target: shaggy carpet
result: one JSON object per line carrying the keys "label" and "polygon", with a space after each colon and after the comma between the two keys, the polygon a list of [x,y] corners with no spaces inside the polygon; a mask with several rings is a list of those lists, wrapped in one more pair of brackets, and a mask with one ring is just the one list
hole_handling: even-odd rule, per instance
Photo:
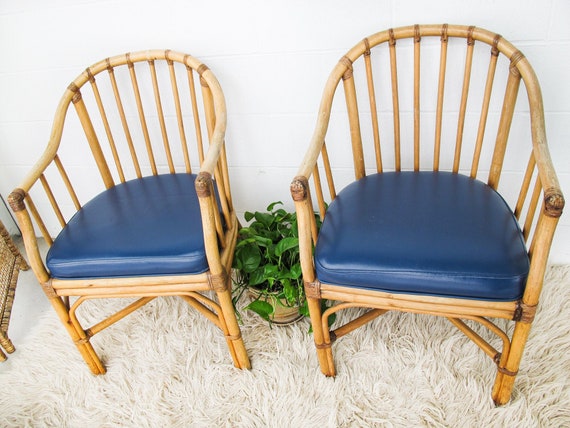
{"label": "shaggy carpet", "polygon": [[[158,299],[92,339],[109,370],[105,376],[93,377],[53,312],[46,314],[37,330],[5,364],[11,365],[0,373],[0,426],[115,427],[347,427],[387,426],[479,427],[483,426],[552,427],[570,426],[570,267],[553,267],[548,270],[543,296],[510,404],[496,408],[490,397],[495,371],[493,362],[444,319],[419,315],[390,313],[341,339],[334,345],[338,374],[334,379],[321,375],[306,319],[292,326],[272,328],[252,315],[243,313],[243,335],[253,366],[249,372],[233,368],[222,334],[178,298]],[[110,309],[95,301],[84,306],[81,316],[92,321]]]}

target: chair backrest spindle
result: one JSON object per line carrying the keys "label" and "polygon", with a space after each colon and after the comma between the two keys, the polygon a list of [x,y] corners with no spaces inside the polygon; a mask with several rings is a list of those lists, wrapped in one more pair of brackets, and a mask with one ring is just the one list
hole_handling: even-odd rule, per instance
{"label": "chair backrest spindle", "polygon": [[342,78],[345,95],[345,99],[348,110],[349,118],[350,134],[352,145],[353,160],[354,164],[355,178],[359,179],[365,176],[365,170],[360,123],[356,94],[356,90],[353,73],[352,64],[348,58],[344,57],[341,61],[348,67]]}
{"label": "chair backrest spindle", "polygon": [[369,43],[367,39],[363,39],[366,46],[366,50],[363,55],[365,61],[368,90],[371,114],[371,121],[373,129],[374,149],[375,153],[377,172],[382,172],[383,170],[380,138],[379,123],[376,99],[371,60],[371,53]]}
{"label": "chair backrest spindle", "polygon": [[173,61],[168,59],[167,61],[173,97],[175,104],[175,108],[181,147],[185,166],[185,171],[190,174],[192,170],[191,166],[190,158],[182,113],[181,101]]}
{"label": "chair backrest spindle", "polygon": [[414,108],[413,106],[414,114],[414,171],[419,171],[420,167],[420,89],[420,49],[421,39],[419,26],[415,24],[414,29]]}
{"label": "chair backrest spindle", "polygon": [[167,134],[163,108],[160,93],[155,65],[155,61],[153,60],[148,61],[150,69],[152,79],[152,83],[158,119],[159,121],[161,134],[162,136],[164,148],[164,152],[166,156],[170,174],[175,173],[174,163],[172,157],[168,136]]}
{"label": "chair backrest spindle", "polygon": [[401,136],[400,129],[400,110],[399,103],[398,80],[398,73],[396,51],[396,41],[393,29],[389,29],[389,34],[390,38],[389,40],[390,62],[391,80],[392,94],[394,137],[395,163],[395,171],[401,171],[401,145],[400,140]]}
{"label": "chair backrest spindle", "polygon": [[497,48],[498,43],[501,37],[496,34],[491,51],[491,59],[489,65],[487,76],[487,80],[485,86],[483,102],[475,145],[475,149],[471,171],[471,178],[476,178],[480,159],[485,131],[489,110],[492,91],[499,52]]}
{"label": "chair backrest spindle", "polygon": [[[157,175],[157,170],[156,163],[150,137],[146,118],[141,96],[137,76],[135,70],[134,64],[128,57],[127,63],[131,79],[132,87],[135,98],[141,129],[143,133],[147,153],[150,167],[153,175]],[[151,65],[151,73],[153,67]]]}
{"label": "chair backrest spindle", "polygon": [[517,51],[511,58],[510,72],[508,78],[502,108],[495,144],[495,146],[489,174],[488,184],[495,189],[497,189],[506,151],[506,147],[515,109],[516,101],[520,86],[521,76],[515,66],[521,57]]}
{"label": "chair backrest spindle", "polygon": [[459,172],[462,145],[464,132],[468,98],[473,60],[473,53],[475,41],[474,42],[473,35],[474,27],[469,27],[469,34],[467,40],[467,47],[465,64],[461,99],[457,129],[453,171],[455,173]]}
{"label": "chair backrest spindle", "polygon": [[107,58],[107,69],[112,87],[116,105],[118,110],[123,130],[127,143],[137,178],[141,178],[142,174],[136,150],[135,149],[132,136],[130,130],[127,120],[125,111],[113,68],[110,64]]}
{"label": "chair backrest spindle", "polygon": [[110,146],[117,171],[119,175],[120,182],[125,182],[125,177],[123,169],[116,145],[105,108],[102,99],[96,80],[89,68],[85,71],[88,75],[91,86],[99,111],[100,115],[102,119],[106,135]]}
{"label": "chair backrest spindle", "polygon": [[442,28],[440,40],[441,40],[439,73],[437,98],[436,117],[435,131],[434,152],[433,170],[438,172],[440,163],[441,144],[443,115],[443,107],[445,88],[445,81],[447,61],[448,40],[447,29],[447,24],[444,24]]}
{"label": "chair backrest spindle", "polygon": [[73,103],[80,120],[91,150],[106,188],[111,188],[115,184],[110,171],[104,154],[101,147],[92,122],[80,91],[73,83],[71,89],[75,94],[72,100]]}

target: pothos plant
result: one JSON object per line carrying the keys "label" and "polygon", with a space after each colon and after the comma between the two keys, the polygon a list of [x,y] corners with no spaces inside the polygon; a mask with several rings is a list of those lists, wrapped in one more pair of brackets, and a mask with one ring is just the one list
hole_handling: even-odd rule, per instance
{"label": "pothos plant", "polygon": [[[244,309],[253,311],[266,320],[271,322],[276,309],[275,305],[281,305],[289,307],[298,307],[300,314],[308,316],[308,310],[303,285],[299,249],[299,244],[296,213],[287,211],[282,207],[283,203],[280,201],[271,203],[264,212],[245,212],[244,217],[249,225],[240,229],[235,251],[233,265],[235,272],[234,305],[240,299],[246,289],[251,287],[257,291],[258,297],[248,304]],[[317,227],[320,227],[320,221],[317,215]],[[269,294],[276,298],[268,299]]]}

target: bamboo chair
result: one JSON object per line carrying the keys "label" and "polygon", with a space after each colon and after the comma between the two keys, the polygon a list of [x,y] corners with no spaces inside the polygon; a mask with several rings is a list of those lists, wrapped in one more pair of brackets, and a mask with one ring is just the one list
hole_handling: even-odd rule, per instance
{"label": "bamboo chair", "polygon": [[[58,106],[49,143],[42,157],[18,188],[10,194],[10,203],[20,225],[31,268],[93,374],[103,374],[106,370],[90,341],[91,337],[160,296],[179,296],[202,314],[223,332],[235,367],[250,368],[231,298],[230,272],[238,225],[232,202],[225,149],[226,109],[222,90],[213,73],[194,57],[173,51],[152,50],[110,57],[89,67],[69,85]],[[123,309],[88,328],[83,327],[77,310],[88,299],[130,298]],[[36,234],[41,234],[50,247],[45,262],[40,254]],[[92,168],[83,166],[86,157],[93,158]]]}
{"label": "bamboo chair", "polygon": [[[291,188],[298,215],[302,269],[320,368],[326,376],[336,375],[331,345],[335,340],[391,310],[444,316],[488,355],[498,367],[492,398],[498,405],[508,402],[539,300],[549,251],[564,201],[547,148],[541,92],[534,72],[524,55],[501,36],[479,28],[453,25],[415,25],[376,33],[357,44],[335,66],[325,86],[314,135]],[[354,307],[367,308],[342,326],[329,329],[328,318],[337,312]],[[317,237],[313,202],[324,219]],[[321,311],[321,298],[335,302],[331,308]],[[517,99],[520,85],[527,95],[529,104]],[[345,92],[338,102],[334,97],[336,92]]]}

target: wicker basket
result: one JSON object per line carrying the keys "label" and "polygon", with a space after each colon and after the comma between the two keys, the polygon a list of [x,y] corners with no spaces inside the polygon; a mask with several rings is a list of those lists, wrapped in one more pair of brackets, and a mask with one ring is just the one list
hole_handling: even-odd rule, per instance
{"label": "wicker basket", "polygon": [[14,352],[15,348],[8,337],[8,330],[11,312],[19,270],[27,270],[28,266],[21,254],[15,246],[8,232],[2,223],[0,222],[0,305],[0,361],[6,361],[6,356],[1,348],[10,353]]}

